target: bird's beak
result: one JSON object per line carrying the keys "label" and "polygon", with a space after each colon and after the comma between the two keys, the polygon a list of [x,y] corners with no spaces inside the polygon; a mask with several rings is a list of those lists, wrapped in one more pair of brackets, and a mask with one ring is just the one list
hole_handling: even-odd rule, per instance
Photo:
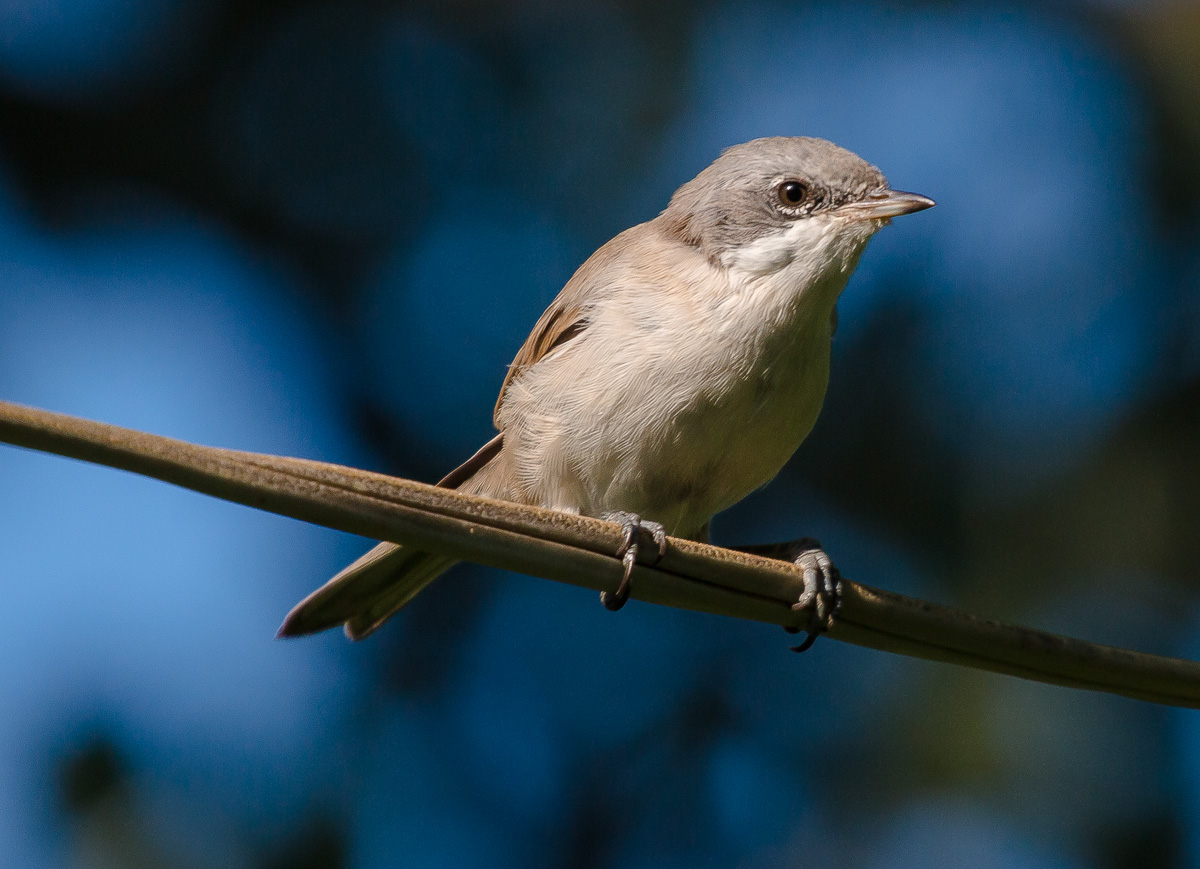
{"label": "bird's beak", "polygon": [[936,204],[934,200],[919,194],[887,189],[870,194],[866,199],[856,202],[848,203],[838,208],[837,212],[855,220],[864,219],[884,219],[920,211],[932,207]]}

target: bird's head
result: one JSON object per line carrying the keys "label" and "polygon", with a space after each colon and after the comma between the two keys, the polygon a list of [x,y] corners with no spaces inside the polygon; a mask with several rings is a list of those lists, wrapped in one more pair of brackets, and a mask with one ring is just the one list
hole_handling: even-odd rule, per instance
{"label": "bird's head", "polygon": [[676,191],[661,217],[666,228],[700,249],[715,263],[749,277],[768,275],[787,269],[800,280],[813,279],[831,269],[850,271],[867,240],[894,217],[934,206],[933,200],[918,194],[892,190],[881,171],[855,154],[826,140],[806,137],[774,137],[755,140],[726,149],[716,161]]}

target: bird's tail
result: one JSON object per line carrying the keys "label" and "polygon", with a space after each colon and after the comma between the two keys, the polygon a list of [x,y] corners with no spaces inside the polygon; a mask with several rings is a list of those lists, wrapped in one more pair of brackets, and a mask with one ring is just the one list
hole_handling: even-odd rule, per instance
{"label": "bird's tail", "polygon": [[[455,565],[459,560],[451,556],[437,555],[387,542],[380,544],[344,569],[294,607],[277,632],[280,637],[298,636],[315,633],[343,625],[347,636],[353,640],[365,639],[435,579]],[[466,462],[442,480],[439,486],[476,494],[487,494],[504,499],[508,491],[497,482],[498,469],[495,461],[502,451],[503,435],[498,435]]]}
{"label": "bird's tail", "polygon": [[294,607],[279,629],[278,636],[298,636],[315,633],[343,625],[346,635],[354,641],[365,639],[430,583],[458,562],[452,557],[414,550],[391,543],[382,543],[348,566]]}

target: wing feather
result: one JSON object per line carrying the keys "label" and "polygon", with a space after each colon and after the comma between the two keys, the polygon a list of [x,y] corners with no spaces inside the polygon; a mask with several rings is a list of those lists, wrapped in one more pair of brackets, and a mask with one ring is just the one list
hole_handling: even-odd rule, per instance
{"label": "wing feather", "polygon": [[499,411],[510,385],[520,373],[544,358],[583,332],[587,325],[587,309],[578,304],[573,295],[564,290],[541,316],[509,367],[499,393],[494,412],[494,420],[498,422]]}

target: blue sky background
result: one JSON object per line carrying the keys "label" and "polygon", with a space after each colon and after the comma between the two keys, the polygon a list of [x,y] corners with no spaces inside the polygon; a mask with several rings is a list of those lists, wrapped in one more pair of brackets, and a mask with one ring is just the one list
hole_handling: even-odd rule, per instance
{"label": "blue sky background", "polygon": [[[718,543],[818,536],[853,579],[1080,636],[1168,654],[1200,655],[1195,505],[1200,504],[1200,177],[1191,158],[1200,146],[1200,16],[1190,3],[691,3],[446,4],[0,0],[0,398],[213,445],[317,458],[434,480],[490,437],[491,408],[506,366],[541,310],[595,246],[662,208],[671,192],[729,145],[760,135],[822,135],[878,164],[896,187],[932,195],[938,208],[897,222],[873,241],[843,299],[829,398],[816,432],[776,481],[717,521]],[[1200,867],[1200,720],[1193,714],[938,666],[825,642],[796,658],[781,631],[636,603],[614,616],[581,590],[465,566],[438,583],[371,641],[271,639],[288,607],[370,543],[81,463],[0,448],[0,864],[32,867],[779,866]]]}

